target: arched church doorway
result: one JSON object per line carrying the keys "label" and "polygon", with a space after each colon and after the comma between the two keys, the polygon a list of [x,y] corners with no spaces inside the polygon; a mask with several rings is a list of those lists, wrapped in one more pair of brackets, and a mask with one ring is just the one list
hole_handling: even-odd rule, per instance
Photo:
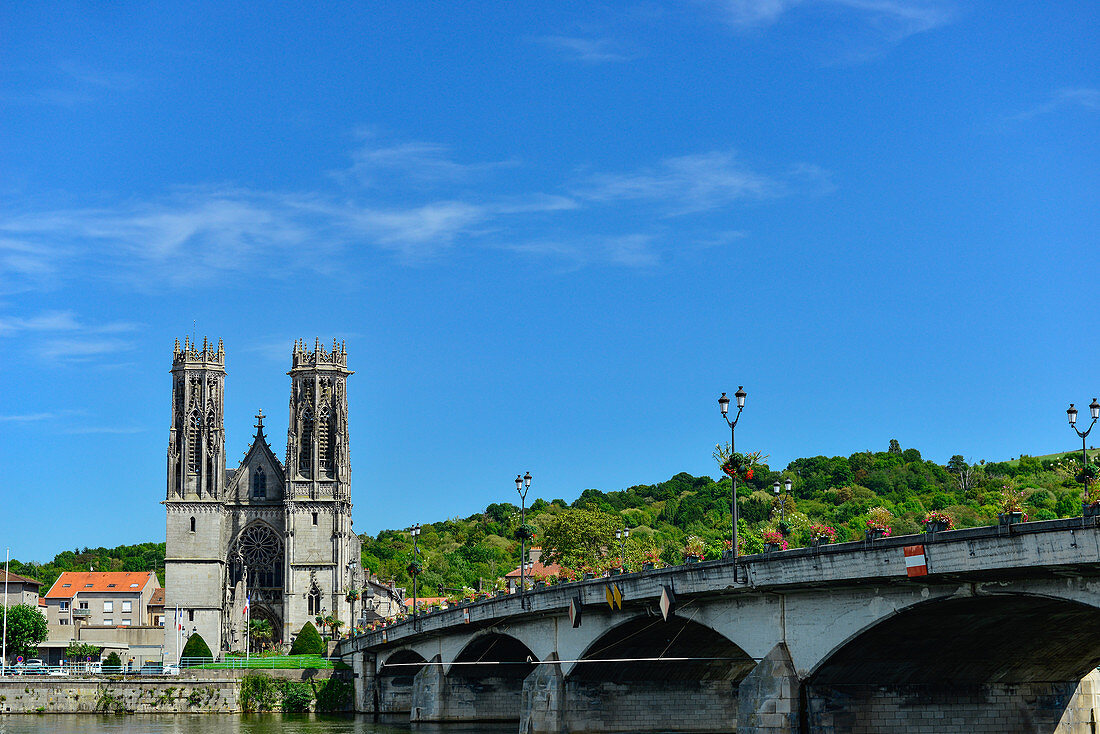
{"label": "arched church doorway", "polygon": [[266,606],[253,604],[250,609],[249,638],[249,646],[252,652],[259,652],[268,647],[282,642],[282,620],[275,612]]}

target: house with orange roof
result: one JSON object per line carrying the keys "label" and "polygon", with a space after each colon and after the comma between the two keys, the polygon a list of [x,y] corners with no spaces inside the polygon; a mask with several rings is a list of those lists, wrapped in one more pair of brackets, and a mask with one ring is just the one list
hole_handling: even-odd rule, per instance
{"label": "house with orange roof", "polygon": [[[541,560],[542,549],[538,547],[529,548],[529,559],[523,571],[523,575],[528,581],[528,588],[534,580],[543,579],[550,576],[559,576],[564,568],[557,563],[543,564]],[[518,567],[504,576],[509,593],[514,593],[519,586],[522,570]]]}
{"label": "house with orange roof", "polygon": [[50,625],[73,626],[79,623],[86,626],[143,626],[148,624],[147,608],[160,584],[155,571],[129,572],[65,571],[55,582],[45,596],[47,621]]}

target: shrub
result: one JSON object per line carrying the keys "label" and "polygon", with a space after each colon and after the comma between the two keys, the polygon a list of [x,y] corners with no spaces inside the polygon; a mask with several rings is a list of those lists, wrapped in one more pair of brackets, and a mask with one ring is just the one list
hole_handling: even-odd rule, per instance
{"label": "shrub", "polygon": [[181,658],[205,658],[212,659],[213,656],[209,647],[200,634],[196,633],[190,636],[185,645],[181,654]]}
{"label": "shrub", "polygon": [[281,707],[283,712],[303,712],[308,711],[313,699],[313,692],[309,684],[301,682],[289,681],[283,681],[282,696],[282,703]]}
{"label": "shrub", "polygon": [[114,673],[116,674],[121,672],[122,662],[119,656],[116,652],[112,652],[103,660],[102,667],[103,673]]}
{"label": "shrub", "polygon": [[241,708],[247,712],[262,712],[275,710],[279,700],[279,692],[277,684],[271,677],[260,673],[251,673],[242,677],[241,686]]}
{"label": "shrub", "polygon": [[311,622],[307,621],[302,628],[294,640],[290,652],[291,655],[320,655],[324,654],[325,648],[324,644],[319,634],[314,626]]}

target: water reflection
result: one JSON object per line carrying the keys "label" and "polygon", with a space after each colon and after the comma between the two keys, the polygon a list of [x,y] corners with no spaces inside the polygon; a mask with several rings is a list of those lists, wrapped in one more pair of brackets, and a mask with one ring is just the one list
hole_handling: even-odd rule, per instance
{"label": "water reflection", "polygon": [[55,734],[273,734],[411,734],[515,734],[516,724],[424,724],[376,723],[368,716],[267,714],[233,715],[206,714],[140,715],[36,715],[0,716],[0,734],[26,734],[44,732]]}

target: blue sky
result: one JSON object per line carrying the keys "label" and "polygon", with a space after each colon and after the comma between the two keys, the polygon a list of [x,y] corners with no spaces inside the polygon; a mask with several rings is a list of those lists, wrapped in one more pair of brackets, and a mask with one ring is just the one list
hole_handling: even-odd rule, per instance
{"label": "blue sky", "polygon": [[884,449],[891,437],[941,463],[954,454],[993,460],[1074,448],[1064,409],[1100,394],[1096,310],[1100,184],[1100,16],[1092,3],[1000,3],[957,0],[703,0],[673,3],[379,3],[328,9],[226,4],[5,4],[0,11],[0,458],[4,471],[0,540],[16,557],[45,559],[66,548],[162,539],[172,340],[190,333],[224,339],[227,353],[226,428],[232,465],[249,445],[256,409],[264,408],[275,453],[284,453],[290,348],[295,338],[348,341],[355,521],[360,532],[475,513],[491,501],[516,500],[512,478],[530,469],[533,496],[573,499],[583,488],[615,489],[663,480],[680,471],[716,475],[710,450],[727,435],[715,399],[743,383],[749,395],[737,445],[770,453],[775,466],[800,456]]}

